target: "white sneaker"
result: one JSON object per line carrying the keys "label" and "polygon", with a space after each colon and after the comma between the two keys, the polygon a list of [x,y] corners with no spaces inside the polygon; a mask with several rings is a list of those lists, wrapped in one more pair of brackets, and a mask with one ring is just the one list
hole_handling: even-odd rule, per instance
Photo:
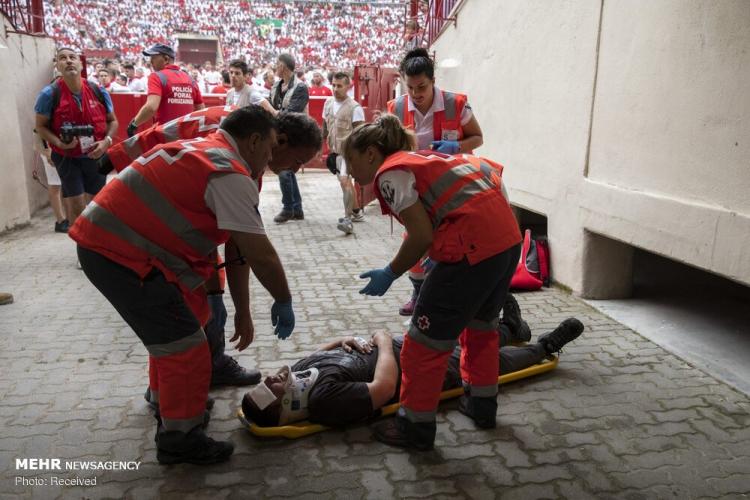
{"label": "white sneaker", "polygon": [[364,219],[364,211],[365,210],[361,209],[357,212],[354,212],[351,218],[352,222],[362,222]]}
{"label": "white sneaker", "polygon": [[351,234],[353,231],[353,225],[350,219],[348,218],[340,218],[338,221],[337,228],[346,234]]}

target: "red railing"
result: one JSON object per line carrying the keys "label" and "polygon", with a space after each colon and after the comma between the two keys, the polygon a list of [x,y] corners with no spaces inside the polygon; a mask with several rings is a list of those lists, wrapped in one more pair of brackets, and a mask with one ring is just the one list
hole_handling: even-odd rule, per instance
{"label": "red railing", "polygon": [[13,27],[15,32],[27,34],[44,34],[44,15],[43,0],[0,0],[0,11],[9,21]]}
{"label": "red railing", "polygon": [[447,20],[455,22],[455,18],[450,15],[456,5],[463,0],[430,0],[426,21],[426,28],[422,35],[427,37],[428,46],[431,46],[440,33]]}

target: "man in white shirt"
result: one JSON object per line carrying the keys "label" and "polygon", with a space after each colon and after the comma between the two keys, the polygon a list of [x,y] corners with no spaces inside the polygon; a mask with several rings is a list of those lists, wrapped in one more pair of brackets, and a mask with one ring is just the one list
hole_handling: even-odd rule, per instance
{"label": "man in white shirt", "polygon": [[146,92],[146,85],[142,78],[137,77],[136,72],[135,66],[131,63],[127,63],[123,65],[124,72],[127,78],[127,86],[131,92],[144,93]]}
{"label": "man in white shirt", "polygon": [[232,87],[226,94],[226,104],[242,107],[252,104],[259,105],[274,115],[278,113],[260,93],[250,85],[246,83],[246,77],[248,73],[248,67],[246,63],[238,59],[230,62],[229,67],[230,83]]}
{"label": "man in white shirt", "polygon": [[343,157],[341,148],[344,140],[354,128],[364,122],[365,118],[363,109],[359,104],[348,96],[348,90],[351,86],[350,76],[344,72],[337,72],[332,77],[333,96],[326,100],[323,111],[323,136],[327,141],[330,153],[327,162],[329,169],[337,175],[343,192],[344,217],[339,219],[337,228],[348,235],[353,232],[353,222],[358,222],[364,219],[364,211],[358,204],[353,181]]}
{"label": "man in white shirt", "polygon": [[213,69],[213,66],[210,61],[206,61],[204,65],[203,78],[205,82],[207,88],[210,89],[219,84],[222,80],[221,74]]}

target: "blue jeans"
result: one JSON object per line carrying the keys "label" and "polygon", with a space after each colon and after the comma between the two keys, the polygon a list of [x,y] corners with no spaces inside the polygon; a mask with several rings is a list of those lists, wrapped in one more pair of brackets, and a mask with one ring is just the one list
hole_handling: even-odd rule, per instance
{"label": "blue jeans", "polygon": [[278,174],[280,187],[282,196],[283,211],[291,213],[302,213],[302,202],[296,178],[296,174],[290,170],[284,170]]}

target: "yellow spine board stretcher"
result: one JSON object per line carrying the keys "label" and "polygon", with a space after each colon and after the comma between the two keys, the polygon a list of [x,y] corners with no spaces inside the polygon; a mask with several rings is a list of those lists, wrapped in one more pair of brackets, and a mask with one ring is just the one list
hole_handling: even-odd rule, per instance
{"label": "yellow spine board stretcher", "polygon": [[[253,434],[259,437],[282,437],[290,439],[295,439],[330,429],[330,427],[305,421],[291,423],[283,426],[269,427],[259,426],[247,420],[241,408],[236,413],[243,425]],[[521,370],[503,375],[498,377],[498,384],[500,385],[547,372],[556,368],[559,360],[557,356],[551,356],[540,363]],[[460,397],[464,392],[463,386],[441,392],[440,401]],[[401,403],[394,403],[381,408],[381,417],[396,413]]]}

